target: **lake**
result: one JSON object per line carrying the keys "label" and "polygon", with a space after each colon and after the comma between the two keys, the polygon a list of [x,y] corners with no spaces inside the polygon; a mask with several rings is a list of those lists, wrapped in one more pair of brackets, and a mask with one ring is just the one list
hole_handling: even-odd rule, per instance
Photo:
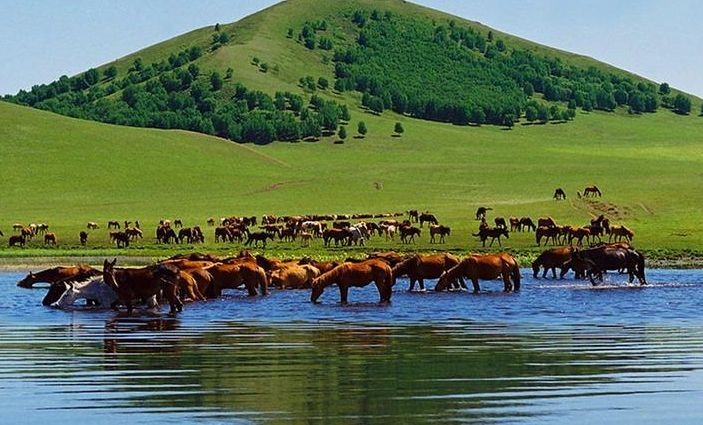
{"label": "lake", "polygon": [[517,294],[502,294],[500,281],[482,283],[485,293],[407,293],[407,280],[398,280],[391,305],[379,306],[376,288],[350,289],[350,306],[340,306],[337,288],[326,289],[318,306],[309,303],[309,292],[275,291],[267,298],[249,298],[233,290],[221,299],[186,306],[176,318],[142,312],[128,319],[110,311],[85,310],[59,311],[41,306],[44,289],[20,289],[14,285],[23,273],[0,273],[0,286],[8,291],[0,304],[0,423],[34,424],[160,424],[164,423],[241,424],[591,424],[703,424],[703,409],[694,400],[703,400],[703,270],[650,270],[646,287],[627,285],[623,276],[609,275],[601,287],[570,280],[533,280],[529,270],[523,270],[523,290]]}

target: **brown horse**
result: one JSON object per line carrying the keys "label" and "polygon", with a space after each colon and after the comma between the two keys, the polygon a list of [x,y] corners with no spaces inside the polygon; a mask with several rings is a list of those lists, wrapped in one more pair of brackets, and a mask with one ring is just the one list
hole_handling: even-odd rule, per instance
{"label": "brown horse", "polygon": [[254,246],[257,247],[259,242],[262,242],[263,247],[265,248],[267,243],[267,239],[274,240],[274,233],[269,233],[265,231],[257,232],[250,233],[246,242],[244,246],[250,246],[254,241]]}
{"label": "brown horse", "polygon": [[597,186],[593,185],[594,186],[589,186],[584,189],[583,197],[599,197],[603,196],[600,190]]}
{"label": "brown horse", "polygon": [[535,236],[537,245],[540,246],[541,240],[543,238],[545,238],[544,246],[546,246],[550,239],[552,240],[552,244],[555,245],[557,244],[557,238],[559,234],[559,229],[555,227],[540,226],[536,230]]}
{"label": "brown horse", "polygon": [[486,212],[493,209],[489,207],[479,207],[476,212],[476,220],[482,220],[486,218]]}
{"label": "brown horse", "polygon": [[535,279],[538,279],[538,274],[541,266],[544,270],[542,277],[546,278],[548,272],[551,268],[553,278],[556,278],[556,269],[557,267],[561,268],[560,278],[563,278],[570,268],[567,264],[571,259],[574,248],[570,247],[566,247],[562,248],[556,248],[545,251],[536,258],[532,263],[533,275]]}
{"label": "brown horse", "polygon": [[590,228],[582,227],[576,229],[572,228],[568,230],[568,241],[571,246],[574,239],[577,239],[577,245],[582,247],[584,237],[588,241],[591,235],[591,231]]}
{"label": "brown horse", "polygon": [[558,200],[566,200],[567,198],[567,196],[565,192],[562,188],[557,188],[555,191],[553,198],[553,199]]}
{"label": "brown horse", "polygon": [[418,210],[408,210],[407,213],[408,213],[408,217],[411,222],[419,222],[419,215]]}
{"label": "brown horse", "polygon": [[53,233],[46,233],[44,236],[44,244],[51,244],[56,245],[57,243],[57,239],[55,234]]}
{"label": "brown horse", "polygon": [[249,296],[257,296],[257,286],[263,296],[268,294],[268,279],[263,268],[259,267],[253,258],[243,258],[229,263],[218,263],[206,269],[213,277],[212,286],[213,290],[212,293],[216,297],[221,295],[223,289],[235,289],[244,284]]}
{"label": "brown horse", "polygon": [[413,290],[417,281],[421,291],[425,291],[424,279],[435,279],[440,277],[444,272],[457,265],[460,261],[457,257],[449,253],[444,254],[430,255],[424,256],[416,255],[395,265],[392,270],[393,274],[393,284],[398,277],[407,275],[410,281],[409,291]]}
{"label": "brown horse", "polygon": [[507,225],[506,221],[504,217],[496,217],[495,219],[494,217],[494,222],[497,228],[500,228],[507,229]]}
{"label": "brown horse", "polygon": [[400,226],[399,231],[402,244],[403,243],[409,244],[410,242],[415,243],[415,236],[421,236],[421,231],[419,228],[411,226]]}
{"label": "brown horse", "polygon": [[95,222],[88,222],[86,227],[88,228],[86,229],[94,230],[99,228],[100,226]]}
{"label": "brown horse", "polygon": [[299,265],[303,265],[307,264],[311,265],[319,270],[321,274],[325,273],[337,267],[342,263],[335,261],[323,262],[317,261],[308,257],[301,259],[298,263]]}
{"label": "brown horse", "polygon": [[24,235],[12,235],[8,238],[8,242],[10,247],[15,246],[19,246],[24,247],[25,243],[26,240]]}
{"label": "brown horse", "polygon": [[615,242],[620,242],[624,238],[628,242],[632,242],[634,236],[634,232],[625,226],[624,225],[618,226],[619,225],[610,226],[610,230],[609,241],[615,240]]}
{"label": "brown horse", "polygon": [[435,235],[439,235],[439,243],[445,243],[446,236],[450,235],[451,231],[450,227],[442,225],[431,225],[429,231],[430,229],[430,243],[435,243]]}
{"label": "brown horse", "polygon": [[419,219],[420,227],[423,227],[424,223],[429,223],[432,225],[438,225],[439,223],[435,215],[428,213],[423,213],[419,215]]}
{"label": "brown horse", "polygon": [[88,238],[88,233],[84,231],[80,231],[79,236],[80,244],[83,246],[85,246],[87,242]]}
{"label": "brown horse", "polygon": [[554,219],[551,217],[538,217],[537,227],[556,227],[556,223]]}
{"label": "brown horse", "polygon": [[479,230],[479,233],[472,235],[480,238],[483,247],[485,247],[485,243],[488,238],[492,238],[489,247],[497,240],[500,246],[502,246],[500,238],[504,236],[509,240],[509,231],[505,228],[492,228],[484,227]]}
{"label": "brown horse", "polygon": [[311,265],[307,264],[304,265],[290,264],[271,272],[270,279],[272,285],[280,289],[307,289],[312,287],[312,281],[320,275],[320,270]]}
{"label": "brown horse", "polygon": [[520,220],[520,231],[525,231],[523,230],[527,229],[527,231],[536,231],[537,227],[533,221],[530,217],[522,217]]}
{"label": "brown horse", "polygon": [[120,229],[121,227],[119,221],[113,220],[112,221],[108,221],[108,229],[114,228],[116,229]]}
{"label": "brown horse", "polygon": [[520,289],[520,281],[521,277],[518,262],[509,254],[503,253],[492,255],[473,255],[466,258],[454,267],[442,274],[435,288],[436,291],[441,291],[447,289],[450,283],[454,282],[461,277],[469,278],[473,282],[474,293],[480,292],[479,279],[486,280],[492,280],[502,276],[504,283],[504,292],[517,291]]}
{"label": "brown horse", "polygon": [[63,267],[63,266],[46,269],[36,273],[31,272],[24,278],[17,283],[17,287],[30,288],[36,283],[44,283],[44,282],[52,284],[61,281],[74,280],[74,281],[87,279],[87,278],[99,275],[99,271],[87,265],[79,265],[75,266]]}
{"label": "brown horse", "polygon": [[115,268],[116,258],[111,262],[105,260],[103,267],[103,280],[114,289],[118,295],[118,299],[112,307],[118,311],[120,303],[127,307],[127,314],[131,314],[133,310],[133,300],[138,299],[147,299],[157,296],[161,291],[165,298],[169,301],[171,314],[181,311],[183,304],[178,296],[178,280],[180,276],[178,268],[168,264],[161,264],[140,268]]}
{"label": "brown horse", "polygon": [[348,304],[348,292],[350,287],[363,287],[374,281],[380,296],[380,302],[385,303],[390,302],[392,291],[393,280],[391,267],[384,261],[376,259],[372,259],[358,263],[345,263],[328,272],[321,275],[313,280],[311,298],[311,302],[316,303],[326,287],[337,284],[340,294],[341,304]]}

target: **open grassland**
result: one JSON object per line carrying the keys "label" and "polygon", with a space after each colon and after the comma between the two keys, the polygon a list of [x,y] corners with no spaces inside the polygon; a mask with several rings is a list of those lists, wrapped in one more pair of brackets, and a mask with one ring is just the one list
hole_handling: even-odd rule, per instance
{"label": "open grassland", "polygon": [[[370,134],[364,139],[349,138],[342,146],[324,139],[316,143],[277,143],[262,147],[234,144],[211,137],[184,132],[126,128],[72,119],[0,102],[0,229],[6,234],[0,241],[0,256],[83,255],[114,255],[160,256],[193,249],[223,253],[239,251],[242,245],[214,244],[213,229],[206,226],[206,218],[233,215],[393,212],[415,209],[430,211],[453,230],[445,247],[430,245],[427,233],[410,250],[448,249],[465,253],[481,246],[470,234],[478,228],[473,216],[477,206],[492,206],[490,219],[496,216],[553,216],[559,224],[585,225],[590,218],[603,212],[614,223],[625,224],[636,232],[635,243],[639,249],[698,253],[703,241],[700,207],[703,203],[703,121],[697,117],[681,117],[666,111],[644,116],[596,113],[579,115],[572,124],[518,125],[511,131],[493,127],[461,127],[408,119],[387,113],[379,117],[357,110],[348,128],[355,129],[358,119],[366,121]],[[206,231],[206,246],[161,247],[154,242],[154,228],[160,218],[181,218],[186,226],[199,225]],[[40,240],[31,241],[26,249],[6,247],[14,223],[46,222],[59,238],[58,248],[43,248]],[[107,238],[106,220],[140,220],[146,237],[126,250],[113,249]],[[277,241],[267,249],[282,256],[310,254],[341,257],[356,251],[348,248],[326,249],[319,240],[309,249]],[[533,234],[512,234],[505,246],[520,250],[535,246]],[[577,199],[576,192],[588,184],[597,184],[605,194],[598,200]],[[88,247],[79,249],[78,234],[90,220],[98,222],[103,228],[90,232]],[[401,248],[400,244],[373,238],[365,249]],[[570,198],[559,203],[551,199],[555,187],[564,187]],[[394,122],[402,121],[407,132],[401,137],[391,137]]]}

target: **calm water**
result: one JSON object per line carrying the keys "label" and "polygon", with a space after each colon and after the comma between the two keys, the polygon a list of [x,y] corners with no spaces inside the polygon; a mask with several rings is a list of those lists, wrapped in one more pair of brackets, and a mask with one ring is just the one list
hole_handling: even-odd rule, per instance
{"label": "calm water", "polygon": [[499,282],[483,284],[489,292],[476,296],[466,293],[405,293],[406,281],[399,282],[391,306],[378,306],[375,287],[350,290],[351,307],[339,307],[336,287],[324,292],[321,305],[310,305],[307,292],[275,292],[266,299],[250,299],[235,291],[223,299],[187,306],[177,318],[145,314],[128,319],[107,311],[58,311],[40,306],[44,290],[24,290],[14,286],[20,274],[0,273],[0,286],[7,291],[0,305],[0,423],[53,424],[269,423],[298,424],[561,424],[582,423],[619,424],[703,424],[703,316],[703,270],[699,271],[651,271],[646,289],[614,281],[599,288],[567,281],[525,279],[520,294],[501,294]]}

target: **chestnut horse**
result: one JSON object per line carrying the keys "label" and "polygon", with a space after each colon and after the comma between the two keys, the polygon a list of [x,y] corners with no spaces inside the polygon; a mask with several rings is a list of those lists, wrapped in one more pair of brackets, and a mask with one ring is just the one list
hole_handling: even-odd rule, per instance
{"label": "chestnut horse", "polygon": [[430,243],[435,243],[435,235],[439,235],[439,243],[445,243],[446,239],[446,236],[450,235],[451,231],[450,227],[442,225],[431,225],[430,228]]}
{"label": "chestnut horse", "polygon": [[280,289],[307,289],[312,287],[312,281],[320,275],[320,270],[309,264],[302,265],[290,264],[271,272],[270,279],[272,285]]}
{"label": "chestnut horse", "polygon": [[500,246],[502,246],[500,238],[501,236],[505,236],[509,240],[509,233],[507,228],[492,228],[484,227],[479,230],[479,233],[472,235],[480,238],[483,247],[485,247],[485,243],[488,238],[492,238],[489,247],[497,240]]}
{"label": "chestnut horse", "polygon": [[376,259],[371,259],[358,263],[345,263],[322,275],[313,280],[312,285],[311,302],[317,303],[325,288],[334,284],[338,286],[340,293],[341,304],[347,305],[348,301],[348,292],[350,287],[365,287],[373,281],[378,289],[381,304],[390,302],[392,291],[393,280],[391,267],[384,261]]}
{"label": "chestnut horse", "polygon": [[243,258],[234,260],[230,263],[219,263],[205,269],[213,276],[212,287],[212,295],[217,296],[221,296],[222,290],[228,288],[235,289],[244,284],[249,296],[257,296],[257,287],[259,288],[262,296],[268,294],[268,279],[263,268],[259,267],[253,258]]}
{"label": "chestnut horse", "polygon": [[536,258],[532,263],[533,275],[535,279],[538,279],[538,274],[541,266],[544,270],[542,277],[546,279],[547,273],[551,268],[553,278],[556,278],[556,269],[557,267],[561,268],[560,277],[562,279],[569,269],[569,265],[567,263],[571,260],[572,252],[575,250],[571,247],[566,247],[562,248],[556,248],[545,251]]}
{"label": "chestnut horse", "polygon": [[442,274],[435,288],[436,291],[441,291],[448,288],[450,283],[455,281],[461,277],[467,277],[473,282],[474,293],[480,292],[479,279],[488,280],[492,280],[502,276],[504,283],[504,292],[517,291],[520,289],[520,278],[521,280],[519,265],[515,259],[509,254],[505,253],[490,255],[473,255],[466,258],[454,267]]}
{"label": "chestnut horse", "polygon": [[397,277],[407,275],[410,281],[410,285],[408,291],[412,291],[415,286],[415,282],[419,282],[420,291],[425,291],[424,279],[435,279],[440,277],[444,272],[457,265],[460,261],[455,255],[448,253],[444,254],[430,255],[424,256],[416,255],[395,265],[392,270],[393,274],[393,281],[394,285]]}
{"label": "chestnut horse", "polygon": [[53,233],[46,233],[44,236],[44,244],[51,244],[56,245],[57,243],[57,239],[55,234]]}
{"label": "chestnut horse", "polygon": [[36,283],[48,283],[52,284],[61,281],[73,280],[75,281],[84,280],[90,277],[96,276],[100,274],[99,271],[87,265],[76,265],[78,266],[62,267],[63,266],[46,269],[36,273],[31,272],[24,278],[17,283],[17,287],[30,288]]}
{"label": "chestnut horse", "polygon": [[124,304],[127,309],[127,314],[131,314],[133,310],[133,299],[149,299],[162,292],[164,297],[169,301],[171,315],[182,310],[183,304],[178,296],[178,287],[179,271],[177,267],[167,264],[159,264],[142,268],[115,268],[116,258],[111,262],[105,260],[103,267],[103,280],[114,289],[118,295],[118,301],[113,305],[113,309],[118,310],[120,304]]}

